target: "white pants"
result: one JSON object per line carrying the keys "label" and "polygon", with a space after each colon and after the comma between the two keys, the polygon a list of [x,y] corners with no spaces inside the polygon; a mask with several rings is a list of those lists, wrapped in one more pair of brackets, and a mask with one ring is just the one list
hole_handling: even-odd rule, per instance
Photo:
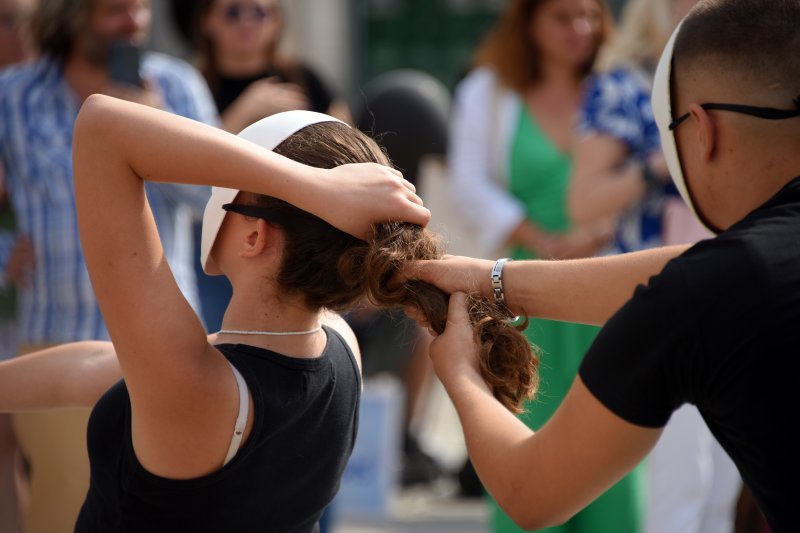
{"label": "white pants", "polygon": [[734,464],[710,432],[696,407],[692,405],[685,405],[673,414],[660,439],[648,458],[648,483],[646,516],[644,533],[731,533],[733,529],[736,503],[741,487],[741,478]]}

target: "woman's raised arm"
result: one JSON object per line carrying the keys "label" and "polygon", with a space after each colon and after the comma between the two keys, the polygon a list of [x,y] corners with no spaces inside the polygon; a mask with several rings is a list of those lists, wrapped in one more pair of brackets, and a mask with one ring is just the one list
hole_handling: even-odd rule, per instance
{"label": "woman's raised arm", "polygon": [[392,220],[403,220],[425,226],[431,217],[410,183],[403,179],[400,173],[387,167],[371,163],[348,165],[329,170],[314,169],[274,154],[224,131],[158,110],[95,94],[84,103],[75,126],[74,156],[76,164],[87,164],[102,151],[124,149],[125,163],[144,180],[203,185],[213,185],[254,192],[277,197],[313,213],[340,229],[358,237],[369,235],[371,223]]}

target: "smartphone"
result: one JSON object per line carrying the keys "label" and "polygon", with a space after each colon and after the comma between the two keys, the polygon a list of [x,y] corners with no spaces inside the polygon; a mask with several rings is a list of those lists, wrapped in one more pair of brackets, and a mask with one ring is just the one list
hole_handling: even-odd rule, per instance
{"label": "smartphone", "polygon": [[141,51],[137,46],[127,41],[119,41],[112,42],[109,55],[109,72],[110,78],[113,82],[143,88],[143,82],[139,72],[140,66]]}

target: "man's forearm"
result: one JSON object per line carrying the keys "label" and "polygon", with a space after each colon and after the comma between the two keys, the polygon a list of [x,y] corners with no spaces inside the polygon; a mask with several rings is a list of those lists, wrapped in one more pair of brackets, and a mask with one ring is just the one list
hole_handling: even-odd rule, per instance
{"label": "man's forearm", "polygon": [[58,346],[19,357],[0,363],[0,412],[15,412],[77,406],[92,406],[109,387],[121,378],[121,373],[113,346],[110,342],[92,341],[82,341]]}
{"label": "man's forearm", "polygon": [[602,325],[631,297],[636,286],[647,282],[650,277],[660,272],[669,260],[683,253],[690,246],[682,245],[654,249],[613,256],[561,261],[519,261],[506,264],[503,275],[504,292],[509,306],[517,313],[523,313],[527,316],[587,324]]}

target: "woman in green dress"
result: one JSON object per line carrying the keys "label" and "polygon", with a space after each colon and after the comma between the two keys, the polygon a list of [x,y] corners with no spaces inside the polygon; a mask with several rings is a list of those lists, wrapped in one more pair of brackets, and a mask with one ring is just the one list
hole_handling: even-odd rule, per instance
{"label": "woman in green dress", "polygon": [[[601,0],[512,0],[503,16],[477,52],[474,70],[457,86],[449,154],[452,195],[456,208],[487,258],[507,255],[516,259],[547,258],[560,259],[590,256],[601,252],[611,238],[614,221],[600,221],[578,227],[570,220],[567,210],[567,194],[572,165],[570,150],[574,123],[581,101],[584,81],[590,72],[598,49],[610,29],[609,17]],[[580,361],[598,332],[594,327],[536,319],[527,330],[528,338],[541,349],[541,385],[536,399],[528,404],[522,419],[533,429],[539,429],[555,411],[576,376]],[[638,532],[643,514],[642,480],[635,471],[563,526],[549,530],[562,532],[633,533]],[[492,530],[499,533],[522,531],[492,502]]]}

